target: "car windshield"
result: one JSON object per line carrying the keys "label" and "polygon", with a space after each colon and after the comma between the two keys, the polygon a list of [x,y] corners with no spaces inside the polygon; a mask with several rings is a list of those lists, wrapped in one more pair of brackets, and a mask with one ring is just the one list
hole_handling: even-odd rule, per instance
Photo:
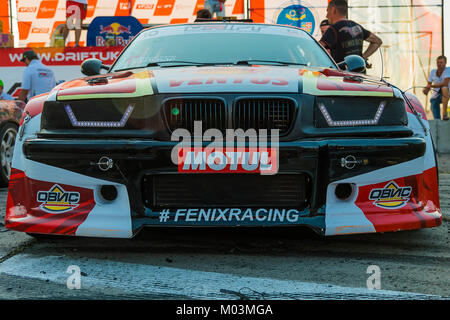
{"label": "car windshield", "polygon": [[304,31],[290,27],[252,24],[194,24],[186,25],[160,27],[149,29],[139,34],[120,56],[110,70],[115,71],[152,66],[168,67],[173,66],[195,65],[199,66],[221,64],[251,64],[302,65],[314,67],[336,68],[335,64],[321,47]]}

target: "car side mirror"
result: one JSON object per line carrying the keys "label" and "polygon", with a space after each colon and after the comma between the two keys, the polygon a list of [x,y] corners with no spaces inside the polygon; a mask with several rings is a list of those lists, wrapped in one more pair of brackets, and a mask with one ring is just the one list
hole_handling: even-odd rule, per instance
{"label": "car side mirror", "polygon": [[92,76],[99,75],[102,69],[108,70],[109,68],[108,66],[104,65],[102,61],[98,59],[92,58],[84,61],[81,65],[81,71],[84,75],[88,76]]}
{"label": "car side mirror", "polygon": [[346,69],[349,71],[363,73],[366,71],[366,63],[364,59],[360,56],[358,55],[347,55],[342,62],[338,63],[338,67],[345,70]]}

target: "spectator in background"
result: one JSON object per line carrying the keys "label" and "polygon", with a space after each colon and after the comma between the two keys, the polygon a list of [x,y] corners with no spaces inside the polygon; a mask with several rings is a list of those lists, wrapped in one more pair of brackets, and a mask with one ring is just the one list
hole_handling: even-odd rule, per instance
{"label": "spectator in background", "polygon": [[[320,29],[322,37],[323,36],[327,29],[328,30],[330,26],[330,25],[328,21],[328,19],[324,19],[326,20],[322,20],[320,24]],[[330,50],[330,49],[325,48],[327,52],[331,55]]]}
{"label": "spectator in background", "polygon": [[203,20],[208,20],[212,19],[212,15],[210,11],[207,9],[202,9],[198,11],[197,10],[196,18],[195,22],[201,22]]}
{"label": "spectator in background", "polygon": [[[327,49],[329,49],[332,57],[338,63],[343,61],[346,56],[354,54],[361,56],[366,60],[381,46],[382,40],[378,37],[355,22],[347,19],[348,3],[344,0],[332,0],[328,3],[327,12],[327,18],[331,26],[326,31],[319,42]],[[369,41],[369,46],[363,54],[363,41]]]}
{"label": "spectator in background", "polygon": [[225,15],[225,1],[227,0],[205,0],[205,9],[207,9],[212,15],[216,14],[216,17],[224,17]]}
{"label": "spectator in background", "polygon": [[19,94],[19,100],[26,101],[37,95],[51,91],[56,85],[56,83],[53,71],[46,66],[42,64],[35,52],[30,50],[23,53],[23,57],[21,61],[25,63],[27,66],[23,74],[21,86],[21,90]]}
{"label": "spectator in background", "polygon": [[65,47],[65,36],[66,25],[64,24],[60,24],[62,25],[57,26],[54,31],[51,37],[51,47]]}
{"label": "spectator in background", "polygon": [[330,26],[329,21],[328,23],[328,19],[324,19],[326,20],[322,20],[320,24],[320,29],[322,36],[323,36],[326,31]]}
{"label": "spectator in background", "polygon": [[427,95],[431,89],[432,90],[432,94],[430,99],[431,109],[434,119],[441,119],[440,114],[440,107],[441,101],[443,104],[443,108],[442,112],[443,116],[443,120],[448,120],[449,118],[447,113],[447,109],[449,97],[449,93],[450,67],[446,67],[447,59],[445,56],[439,56],[436,60],[437,68],[431,70],[428,80],[427,87],[423,89],[423,93]]}
{"label": "spectator in background", "polygon": [[87,0],[66,0],[66,25],[64,29],[64,43],[66,40],[70,29],[75,29],[75,47],[78,47],[81,35],[81,31],[82,21],[86,18],[87,8]]}
{"label": "spectator in background", "polygon": [[447,81],[447,87],[442,87],[442,97],[443,111],[445,115],[444,118],[444,120],[449,119],[448,114],[448,104],[450,96],[450,67],[447,67],[447,70],[446,75],[444,80]]}
{"label": "spectator in background", "polygon": [[0,80],[0,100],[14,100],[14,98],[5,92],[3,91],[4,87],[4,84],[2,80]]}

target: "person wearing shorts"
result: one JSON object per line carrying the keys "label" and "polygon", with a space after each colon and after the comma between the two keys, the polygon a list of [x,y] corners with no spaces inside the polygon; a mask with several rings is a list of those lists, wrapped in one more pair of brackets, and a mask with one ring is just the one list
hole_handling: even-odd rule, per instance
{"label": "person wearing shorts", "polygon": [[87,0],[66,0],[66,26],[64,32],[64,41],[66,40],[70,29],[75,29],[75,47],[78,47],[81,35],[81,31],[82,21],[86,18],[87,8]]}
{"label": "person wearing shorts", "polygon": [[450,67],[446,67],[447,59],[445,56],[441,55],[442,56],[437,57],[436,62],[437,68],[431,70],[428,80],[427,86],[423,89],[423,93],[426,95],[432,90],[432,94],[430,99],[431,109],[434,119],[441,119],[440,103],[443,103],[442,114],[442,120],[449,120],[447,112],[447,107],[449,98],[448,95],[448,90],[450,79]]}

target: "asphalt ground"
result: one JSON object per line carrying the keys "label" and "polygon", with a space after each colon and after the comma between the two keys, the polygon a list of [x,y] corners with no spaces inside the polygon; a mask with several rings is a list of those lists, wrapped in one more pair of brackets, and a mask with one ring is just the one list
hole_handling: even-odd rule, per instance
{"label": "asphalt ground", "polygon": [[450,221],[450,154],[442,154],[437,156],[438,161],[439,179],[439,185],[440,205],[444,220]]}

